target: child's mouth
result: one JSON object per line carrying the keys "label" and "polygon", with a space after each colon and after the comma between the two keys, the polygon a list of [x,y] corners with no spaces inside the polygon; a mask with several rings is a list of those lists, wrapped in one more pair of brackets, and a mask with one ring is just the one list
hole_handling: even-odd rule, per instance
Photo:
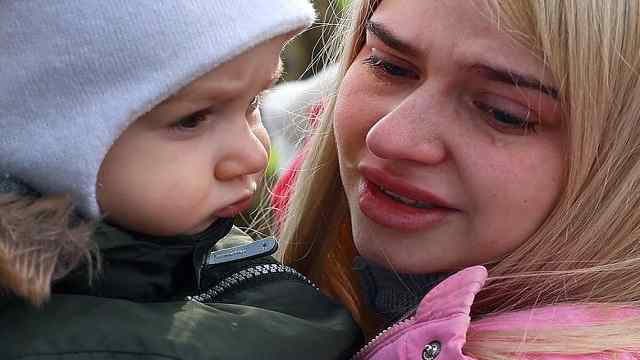
{"label": "child's mouth", "polygon": [[217,211],[212,215],[216,217],[227,218],[236,216],[246,210],[250,208],[252,204],[252,196],[248,196],[240,200]]}

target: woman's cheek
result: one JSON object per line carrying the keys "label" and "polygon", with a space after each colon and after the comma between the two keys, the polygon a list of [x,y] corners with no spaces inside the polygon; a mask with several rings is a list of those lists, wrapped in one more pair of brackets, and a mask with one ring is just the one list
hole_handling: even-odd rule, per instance
{"label": "woman's cheek", "polygon": [[334,130],[338,151],[342,157],[346,156],[343,154],[352,154],[350,148],[354,147],[356,142],[358,142],[356,128],[359,121],[357,114],[353,109],[349,109],[348,104],[343,104],[337,103],[334,116]]}
{"label": "woman's cheek", "polygon": [[345,77],[337,95],[337,100],[334,113],[334,130],[338,147],[342,152],[351,153],[350,148],[360,148],[364,143],[366,135],[366,131],[369,126],[370,119],[370,111],[368,107],[367,93],[365,85],[358,77],[356,72],[349,71]]}

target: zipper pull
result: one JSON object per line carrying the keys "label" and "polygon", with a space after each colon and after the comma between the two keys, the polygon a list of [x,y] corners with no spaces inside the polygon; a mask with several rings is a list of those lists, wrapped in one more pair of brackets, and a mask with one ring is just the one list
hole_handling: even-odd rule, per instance
{"label": "zipper pull", "polygon": [[266,238],[257,240],[251,243],[214,251],[209,254],[206,261],[206,265],[215,265],[240,261],[243,260],[247,260],[270,255],[276,252],[278,248],[278,243],[276,239],[272,237],[268,237]]}

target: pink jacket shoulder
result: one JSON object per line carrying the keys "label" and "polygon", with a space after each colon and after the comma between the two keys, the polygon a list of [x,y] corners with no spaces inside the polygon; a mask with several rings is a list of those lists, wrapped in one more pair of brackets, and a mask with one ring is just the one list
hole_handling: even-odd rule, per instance
{"label": "pink jacket shoulder", "polygon": [[[622,308],[605,314],[601,311],[595,311],[588,306],[573,306],[565,305],[551,306],[503,314],[471,323],[469,313],[475,297],[486,281],[487,271],[483,266],[475,266],[458,272],[441,283],[423,298],[414,316],[397,324],[385,331],[359,352],[355,358],[381,360],[386,359],[413,360],[476,360],[464,354],[463,349],[469,328],[493,330],[505,330],[514,328],[547,329],[563,325],[586,325],[640,315],[638,309]],[[601,360],[605,358],[602,353],[584,356],[549,355],[530,357],[539,360]],[[617,355],[616,359],[638,359],[637,354],[623,353]]]}

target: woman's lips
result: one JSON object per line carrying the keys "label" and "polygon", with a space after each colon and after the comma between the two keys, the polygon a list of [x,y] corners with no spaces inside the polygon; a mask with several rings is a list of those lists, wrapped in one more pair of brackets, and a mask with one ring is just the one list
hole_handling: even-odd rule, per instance
{"label": "woman's lips", "polygon": [[383,188],[400,196],[411,199],[418,202],[431,204],[437,207],[453,209],[453,206],[443,199],[428,191],[412,184],[377,167],[365,165],[360,165],[359,170],[364,180],[372,183],[379,187]]}
{"label": "woman's lips", "polygon": [[228,218],[233,217],[237,215],[250,208],[252,204],[252,196],[249,196],[237,202],[227,206],[215,212],[213,216],[220,218]]}
{"label": "woman's lips", "polygon": [[403,231],[409,231],[426,230],[435,226],[441,223],[450,215],[458,210],[444,206],[442,201],[436,199],[429,195],[425,194],[418,199],[407,195],[406,192],[401,192],[385,186],[388,190],[405,197],[433,205],[435,207],[423,208],[408,205],[382,192],[380,186],[364,177],[360,183],[359,192],[359,207],[363,214],[376,223],[383,226]]}

